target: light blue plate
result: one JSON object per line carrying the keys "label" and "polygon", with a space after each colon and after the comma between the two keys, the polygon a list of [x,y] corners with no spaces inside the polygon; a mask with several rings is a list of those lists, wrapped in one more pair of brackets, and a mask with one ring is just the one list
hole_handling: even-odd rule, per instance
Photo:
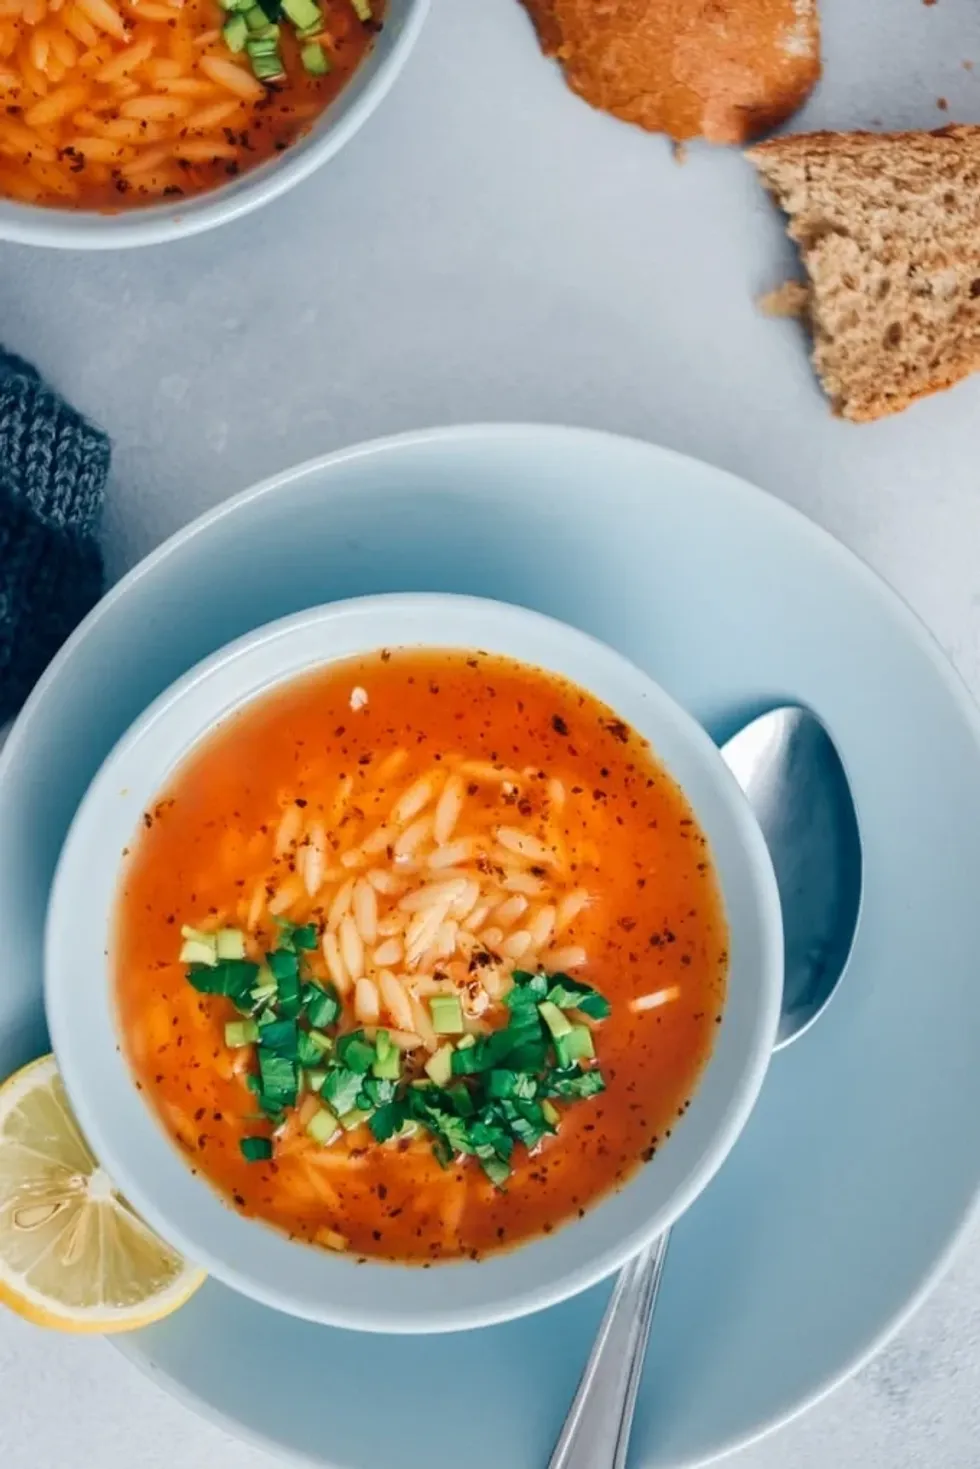
{"label": "light blue plate", "polygon": [[[761,705],[793,698],[812,704],[829,723],[853,778],[867,854],[865,912],[845,991],[818,1026],[774,1062],[759,1107],[728,1165],[676,1232],[637,1417],[634,1464],[648,1468],[701,1462],[767,1429],[813,1400],[851,1370],[915,1304],[947,1255],[980,1181],[980,900],[980,727],[971,703],[927,634],[900,602],[855,559],[796,513],[721,472],[635,442],[552,428],[476,428],[415,435],[344,453],[291,473],[218,509],[150,557],[103,602],[46,674],[0,758],[0,925],[6,955],[0,1005],[0,1073],[43,1048],[40,960],[45,897],[59,846],[80,794],[118,734],[152,697],[197,659],[257,624],[333,597],[404,588],[464,591],[522,602],[587,629],[635,659],[721,738]],[[463,1458],[470,1469],[542,1469],[601,1313],[606,1287],[512,1325],[420,1342],[360,1336],[292,1321],[209,1284],[180,1314],[121,1343],[127,1353],[170,1389],[240,1433],[323,1466],[426,1469]]]}

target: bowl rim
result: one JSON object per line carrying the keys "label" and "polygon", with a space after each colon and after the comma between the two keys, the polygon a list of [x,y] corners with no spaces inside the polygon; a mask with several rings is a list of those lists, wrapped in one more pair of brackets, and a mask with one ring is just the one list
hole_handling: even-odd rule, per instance
{"label": "bowl rim", "polygon": [[[106,757],[73,816],[52,883],[44,937],[44,998],[53,1046],[80,1124],[134,1206],[169,1242],[226,1284],[270,1306],[327,1325],[392,1333],[421,1333],[481,1326],[509,1320],[569,1298],[613,1272],[684,1214],[721,1166],[751,1115],[772,1056],[780,1010],[783,951],[781,915],[777,886],[766,844],[749,805],[709,735],[654,679],[609,645],[571,625],[524,607],[488,598],[438,592],[380,593],[322,604],[260,626],[212,653],[171,684],[135,719]],[[578,1264],[564,1267],[549,1285],[512,1289],[503,1299],[477,1306],[436,1299],[395,1312],[371,1303],[346,1306],[300,1300],[296,1292],[263,1283],[202,1245],[158,1203],[160,1195],[134,1180],[116,1148],[107,1144],[100,1111],[90,1100],[90,1082],[76,1086],[80,1073],[70,1025],[64,1015],[67,967],[56,954],[72,924],[59,914],[73,890],[62,891],[83,822],[118,783],[116,767],[142,740],[153,724],[186,699],[194,687],[262,647],[322,623],[381,610],[396,626],[399,612],[419,607],[443,614],[464,607],[545,631],[560,639],[580,666],[590,653],[654,698],[653,724],[680,726],[683,742],[702,769],[710,771],[749,872],[763,976],[754,1013],[752,1043],[746,1047],[724,1110],[709,1139],[655,1212],[629,1227]],[[292,665],[238,694],[212,718],[223,718],[315,668],[359,655],[349,650]],[[138,1096],[128,1061],[123,1057],[131,1112],[147,1116],[188,1177],[192,1174],[150,1105]],[[479,1261],[479,1268],[553,1246],[564,1230]],[[243,1220],[206,1178],[201,1186],[232,1218],[269,1237],[286,1238],[262,1220]],[[202,727],[150,784],[156,792],[207,735]],[[435,636],[407,641],[406,646],[470,647],[471,640]],[[608,1200],[626,1195],[649,1168],[643,1164],[622,1189],[598,1199],[586,1213],[593,1216]],[[422,1277],[422,1272],[397,1262],[368,1260],[372,1275],[394,1270]],[[446,1270],[475,1271],[470,1261],[451,1261],[426,1277],[437,1282]],[[396,632],[390,637],[359,644],[361,651],[400,644]],[[559,669],[562,675],[589,688],[588,674]],[[717,1051],[708,1056],[693,1096],[700,1092]],[[112,891],[116,892],[119,864],[114,863]],[[289,1241],[292,1253],[310,1247]],[[547,668],[532,654],[523,661]],[[110,990],[110,976],[103,970],[105,990]]]}
{"label": "bowl rim", "polygon": [[[357,84],[360,67],[328,107],[340,106],[336,119],[321,114],[310,131],[279,155],[233,181],[174,204],[157,204],[112,214],[100,211],[59,209],[0,198],[0,241],[49,249],[102,251],[163,244],[189,238],[242,217],[276,199],[310,176],[344,147],[384,100],[403,69],[427,19],[432,0],[388,0],[404,9],[393,41],[384,51],[375,43],[375,65],[352,100],[345,101],[349,89]],[[372,65],[370,53],[361,66]]]}

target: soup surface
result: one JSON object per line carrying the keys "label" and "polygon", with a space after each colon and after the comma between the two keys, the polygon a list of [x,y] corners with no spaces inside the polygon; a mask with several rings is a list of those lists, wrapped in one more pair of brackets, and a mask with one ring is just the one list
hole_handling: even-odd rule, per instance
{"label": "soup surface", "polygon": [[122,1032],[138,1084],[191,1162],[236,1207],[307,1241],[367,1256],[418,1262],[484,1254],[554,1230],[630,1177],[682,1116],[721,1021],[727,965],[725,920],[706,843],[683,795],[640,738],[590,695],[550,674],[493,655],[407,650],[354,659],[282,687],[222,723],[176,773],[124,857],[113,962]]}
{"label": "soup surface", "polygon": [[[294,143],[347,82],[369,47],[383,10],[375,0],[250,0],[234,9],[215,0],[0,0],[0,195],[32,204],[112,211],[196,194],[226,183]],[[289,18],[291,12],[308,22],[305,38]]]}

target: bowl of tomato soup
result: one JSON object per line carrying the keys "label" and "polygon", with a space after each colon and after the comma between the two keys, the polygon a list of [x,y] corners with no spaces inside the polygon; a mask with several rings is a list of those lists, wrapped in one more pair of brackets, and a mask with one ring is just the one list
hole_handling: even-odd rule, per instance
{"label": "bowl of tomato soup", "polygon": [[391,1331],[425,1331],[487,1324],[547,1305],[598,1280],[679,1217],[719,1167],[752,1109],[772,1050],[783,975],[779,897],[763,838],[741,793],[706,733],[640,670],[590,636],[523,608],[457,596],[377,596],[318,608],[259,630],[205,661],[155,702],[120,741],[86,795],[68,836],[53,886],[46,940],[46,999],[55,1052],[82,1128],[121,1190],[165,1237],[228,1284],[280,1309],[334,1325]]}
{"label": "bowl of tomato soup", "polygon": [[161,242],[200,231],[250,211],[304,178],[340,148],[382,99],[406,59],[424,20],[428,0],[9,0],[0,23],[0,238],[67,248],[105,248]]}

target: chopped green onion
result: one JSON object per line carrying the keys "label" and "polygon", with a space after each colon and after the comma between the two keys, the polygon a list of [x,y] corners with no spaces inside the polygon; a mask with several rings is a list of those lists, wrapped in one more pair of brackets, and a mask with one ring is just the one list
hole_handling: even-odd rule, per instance
{"label": "chopped green onion", "polygon": [[249,33],[247,22],[241,13],[236,11],[229,18],[222,28],[222,36],[229,49],[235,54],[239,53],[244,49]]}
{"label": "chopped green onion", "polygon": [[311,951],[316,949],[318,942],[318,932],[316,926],[312,924],[307,924],[296,928],[292,936],[294,947],[298,950]]}
{"label": "chopped green onion", "polygon": [[452,1061],[454,1048],[450,1042],[443,1045],[433,1054],[427,1060],[424,1068],[428,1076],[436,1086],[443,1087],[448,1085],[452,1076]]}
{"label": "chopped green onion", "polygon": [[557,1006],[552,1002],[545,1000],[538,1005],[538,1013],[547,1026],[555,1042],[572,1031],[572,1024]]}
{"label": "chopped green onion", "polygon": [[298,1077],[294,1059],[265,1048],[260,1043],[258,1055],[263,1095],[269,1099],[270,1103],[279,1107],[289,1106],[295,1103],[298,1086]]}
{"label": "chopped green onion", "polygon": [[[259,1028],[259,1042],[261,1047],[296,1060],[299,1056],[299,1032],[295,1020],[284,1019],[271,1022]],[[319,1061],[319,1053],[315,1059]]]}
{"label": "chopped green onion", "polygon": [[334,1023],[340,1015],[341,1005],[336,993],[331,989],[322,989],[313,983],[303,987],[303,1002],[311,1027],[319,1029]]}
{"label": "chopped green onion", "polygon": [[593,1058],[595,1054],[593,1038],[590,1030],[585,1025],[576,1025],[570,1027],[567,1033],[555,1038],[555,1050],[561,1067],[567,1067],[580,1060]]}
{"label": "chopped green onion", "polygon": [[248,7],[244,9],[244,17],[249,33],[261,33],[270,22],[268,17],[260,6],[250,3]]}
{"label": "chopped green onion", "polygon": [[355,1130],[370,1119],[372,1113],[370,1109],[354,1108],[339,1118],[343,1130],[350,1132]]}
{"label": "chopped green onion", "polygon": [[322,1057],[333,1049],[333,1041],[331,1037],[323,1032],[312,1028],[308,1033],[309,1039],[316,1047]]}
{"label": "chopped green onion", "polygon": [[371,20],[372,16],[371,6],[368,0],[351,0],[352,6],[358,18],[362,23],[366,23]]}
{"label": "chopped green onion", "polygon": [[511,1070],[497,1068],[490,1071],[487,1077],[487,1095],[494,1099],[510,1098],[516,1089],[517,1073]]}
{"label": "chopped green onion", "polygon": [[233,928],[223,928],[216,934],[217,956],[220,960],[241,959],[246,958],[246,949],[245,936],[241,930]]}
{"label": "chopped green onion", "polygon": [[553,1128],[557,1129],[560,1121],[560,1114],[557,1108],[548,1100],[544,1100],[541,1104],[542,1113],[547,1123]]}
{"label": "chopped green onion", "polygon": [[281,1015],[286,1018],[295,1019],[300,1015],[302,1007],[301,998],[301,986],[298,972],[281,976],[278,980],[278,1008]]}
{"label": "chopped green onion", "polygon": [[339,1130],[339,1122],[337,1117],[329,1107],[321,1106],[310,1117],[305,1126],[306,1133],[317,1142],[321,1144],[327,1144],[336,1136]]}
{"label": "chopped green onion", "polygon": [[179,954],[179,962],[183,964],[200,965],[213,969],[218,963],[217,941],[215,935],[205,935],[186,928],[182,931],[184,939]]}
{"label": "chopped green onion", "polygon": [[306,1071],[305,1076],[307,1086],[310,1091],[316,1092],[320,1092],[328,1074],[327,1068],[315,1067]]}
{"label": "chopped green onion", "polygon": [[266,961],[274,977],[279,981],[285,977],[297,975],[298,971],[298,960],[296,954],[284,949],[278,949],[266,955]]}
{"label": "chopped green onion", "polygon": [[[296,1037],[296,1052],[297,1058],[301,1065],[309,1067],[317,1066],[322,1059],[323,1051],[310,1032],[299,1030]],[[329,1038],[324,1037],[327,1041],[329,1049]]]}
{"label": "chopped green onion", "polygon": [[250,1019],[235,1020],[226,1022],[224,1029],[224,1038],[226,1046],[233,1049],[237,1049],[255,1043],[259,1037],[259,1028],[256,1022]]}
{"label": "chopped green onion", "polygon": [[457,1044],[456,1048],[461,1051],[472,1048],[476,1043],[476,1038],[473,1034],[468,1034],[463,1036]]}
{"label": "chopped green onion", "polygon": [[[260,43],[248,41],[246,47],[252,70],[257,79],[264,82],[272,82],[282,79],[286,74],[278,50],[268,51],[258,49]],[[273,48],[276,42],[272,42]]]}
{"label": "chopped green onion", "polygon": [[269,1138],[258,1136],[247,1136],[240,1139],[239,1145],[242,1154],[248,1162],[269,1160],[272,1156],[272,1143]]}
{"label": "chopped green onion", "polygon": [[462,1008],[459,998],[454,995],[437,994],[432,996],[429,1002],[429,1006],[433,1027],[437,1034],[451,1035],[460,1034],[464,1031]]}
{"label": "chopped green onion", "polygon": [[281,0],[283,12],[297,29],[307,28],[318,23],[322,25],[323,17],[320,7],[314,0]]}
{"label": "chopped green onion", "polygon": [[336,1053],[338,1061],[344,1066],[363,1074],[369,1070],[375,1059],[375,1048],[364,1039],[363,1031],[356,1030],[338,1037],[336,1044]]}
{"label": "chopped green onion", "polygon": [[322,76],[327,75],[330,69],[330,64],[323,48],[313,40],[301,47],[300,58],[305,71],[312,76]]}

